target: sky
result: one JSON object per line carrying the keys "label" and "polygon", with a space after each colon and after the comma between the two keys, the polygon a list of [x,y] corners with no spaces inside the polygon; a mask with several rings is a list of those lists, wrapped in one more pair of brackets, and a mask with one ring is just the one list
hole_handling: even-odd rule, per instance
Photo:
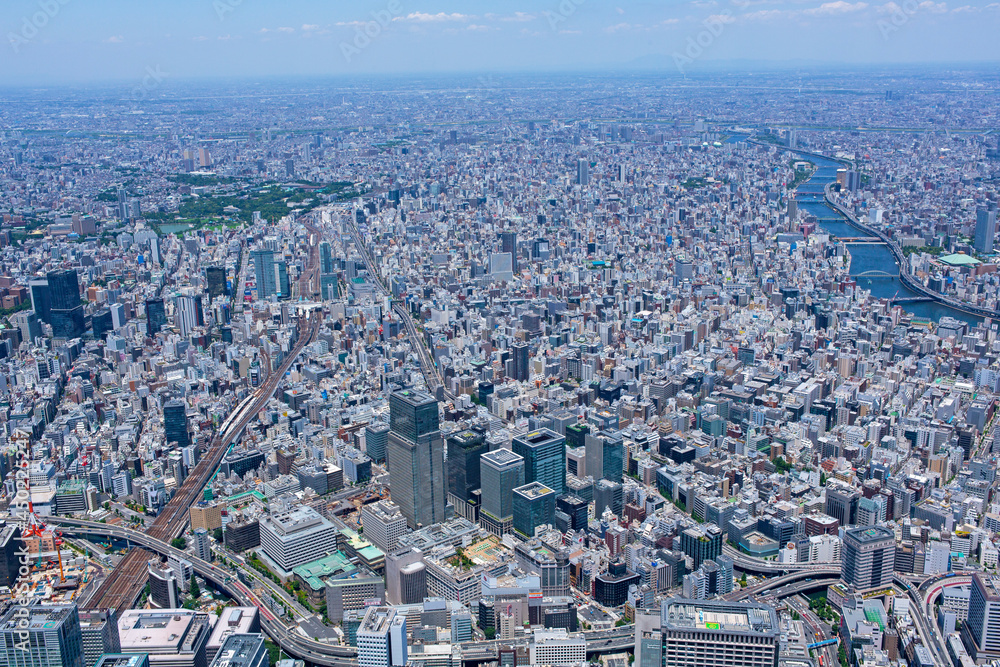
{"label": "sky", "polygon": [[138,0],[3,0],[0,4],[0,24],[6,44],[0,45],[0,85],[75,84],[211,77],[329,76],[420,73],[626,70],[656,68],[681,72],[754,63],[768,66],[821,64],[978,63],[1000,61],[1000,42],[994,37],[1000,22],[1000,1],[976,2],[809,0],[530,0]]}

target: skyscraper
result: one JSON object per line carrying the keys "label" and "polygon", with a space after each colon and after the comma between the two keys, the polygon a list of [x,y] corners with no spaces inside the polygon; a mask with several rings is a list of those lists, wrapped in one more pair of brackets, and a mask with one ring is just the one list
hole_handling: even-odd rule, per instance
{"label": "skyscraper", "polygon": [[82,643],[85,665],[89,667],[96,664],[101,655],[120,652],[120,638],[117,625],[117,620],[113,610],[109,609],[99,610],[92,609],[79,612],[82,639]]}
{"label": "skyscraper", "polygon": [[595,434],[585,434],[586,458],[586,472],[596,480],[603,479],[621,483],[623,473],[624,445],[621,435],[607,432],[602,432]]}
{"label": "skyscraper", "polygon": [[77,273],[73,270],[50,271],[47,276],[50,310],[50,322],[53,328],[53,337],[71,339],[81,336],[85,331],[83,306],[81,300]]}
{"label": "skyscraper", "polygon": [[151,337],[160,331],[162,327],[166,325],[167,321],[163,298],[147,299],[145,305],[147,320],[147,332]]}
{"label": "skyscraper", "polygon": [[841,526],[847,527],[856,524],[858,507],[860,495],[856,490],[841,484],[830,483],[826,489],[825,514],[837,519]]}
{"label": "skyscraper", "polygon": [[529,361],[530,361],[529,347],[527,343],[519,342],[511,346],[513,357],[513,362],[514,372],[513,379],[520,381],[526,381],[530,379]]}
{"label": "skyscraper", "polygon": [[[460,505],[467,505],[473,498],[473,492],[479,489],[481,485],[480,460],[481,456],[489,451],[489,447],[485,440],[484,435],[467,429],[451,436],[447,439],[448,455],[448,492],[452,503],[458,509]],[[467,515],[460,511],[463,516]]]}
{"label": "skyscraper", "polygon": [[165,439],[167,443],[176,442],[181,447],[185,447],[191,444],[188,429],[188,424],[186,412],[186,403],[181,400],[174,399],[166,402],[163,407],[163,419],[164,423]]}
{"label": "skyscraper", "polygon": [[12,588],[18,580],[20,563],[17,552],[20,544],[21,528],[17,523],[0,522],[0,586]]}
{"label": "skyscraper", "polygon": [[508,231],[506,232],[500,232],[499,235],[501,246],[500,253],[510,253],[511,257],[511,271],[518,272],[517,259],[517,233]]}
{"label": "skyscraper", "polygon": [[286,262],[282,261],[274,261],[275,285],[279,299],[287,299],[291,298],[291,289]]}
{"label": "skyscraper", "polygon": [[851,585],[860,591],[873,590],[891,585],[895,561],[895,536],[892,530],[882,527],[858,527],[846,531],[843,538],[842,551],[841,578],[846,584]]}
{"label": "skyscraper", "polygon": [[389,473],[391,498],[399,507],[411,528],[433,525],[444,520],[446,501],[443,443],[439,428],[438,402],[427,393],[405,390],[390,395],[390,432],[388,437],[386,454]]}
{"label": "skyscraper", "polygon": [[[9,667],[85,667],[80,623],[77,605],[33,605],[28,608],[28,617],[21,617],[22,607],[13,604],[0,620],[0,653],[3,663]],[[23,636],[24,631],[28,633],[27,641]]]}
{"label": "skyscraper", "polygon": [[253,263],[257,293],[257,299],[265,299],[272,295],[276,295],[278,289],[274,264],[274,255],[273,251],[266,249],[258,249],[251,252],[251,259]]}
{"label": "skyscraper", "polygon": [[974,248],[981,253],[988,254],[993,252],[996,229],[996,209],[981,207],[977,209],[977,215],[975,231]]}
{"label": "skyscraper", "polygon": [[331,274],[334,272],[331,245],[329,242],[325,241],[320,243],[319,247],[320,257],[320,272],[323,274]]}
{"label": "skyscraper", "polygon": [[514,489],[523,485],[525,477],[525,462],[523,457],[507,449],[498,449],[481,455],[480,459],[481,473],[481,502],[480,521],[482,526],[491,533],[499,536],[510,531],[513,525],[513,504],[512,495]]}
{"label": "skyscraper", "polygon": [[367,456],[374,462],[380,463],[385,462],[387,442],[390,427],[386,424],[382,422],[375,422],[366,426],[365,431],[365,447]]}
{"label": "skyscraper", "polygon": [[211,300],[226,294],[226,271],[224,267],[216,266],[210,266],[205,269],[206,275],[207,292]]}
{"label": "skyscraper", "polygon": [[589,185],[589,168],[590,164],[588,159],[582,158],[578,160],[577,167],[577,182],[581,185]]}
{"label": "skyscraper", "polygon": [[972,581],[968,604],[968,618],[962,625],[962,637],[965,646],[974,660],[981,663],[987,659],[1000,658],[1000,578],[975,572]]}
{"label": "skyscraper", "polygon": [[540,483],[534,482],[515,488],[512,493],[513,523],[514,531],[526,538],[533,537],[537,526],[552,525],[554,521],[556,492]]}
{"label": "skyscraper", "polygon": [[42,322],[50,323],[50,308],[51,310],[49,291],[49,286],[47,280],[41,279],[37,279],[29,281],[29,288],[33,310]]}
{"label": "skyscraper", "polygon": [[512,451],[525,459],[525,483],[538,481],[551,489],[558,495],[564,492],[566,487],[566,461],[565,438],[547,428],[543,428],[524,435],[515,437],[512,441]]}
{"label": "skyscraper", "polygon": [[[655,664],[672,665],[739,665],[743,667],[777,667],[781,632],[774,607],[761,604],[671,598],[662,603],[660,624],[662,657]],[[643,664],[648,659],[644,653]]]}
{"label": "skyscraper", "polygon": [[193,539],[194,554],[200,559],[207,562],[212,562],[213,556],[209,539],[208,531],[203,528],[197,528],[192,531]]}
{"label": "skyscraper", "polygon": [[393,607],[369,607],[357,631],[358,667],[404,667],[407,663],[407,644],[406,617],[402,614],[397,614]]}

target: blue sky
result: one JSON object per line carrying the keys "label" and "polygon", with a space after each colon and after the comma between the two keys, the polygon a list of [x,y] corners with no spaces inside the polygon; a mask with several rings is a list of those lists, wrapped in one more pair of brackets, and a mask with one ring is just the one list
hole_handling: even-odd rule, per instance
{"label": "blue sky", "polygon": [[2,0],[0,11],[5,53],[0,58],[0,84],[135,80],[154,70],[175,78],[206,76],[363,75],[376,73],[622,69],[640,66],[692,69],[736,62],[907,63],[997,61],[1000,57],[995,31],[1000,24],[1000,2],[940,2],[908,0],[698,0],[688,1],[520,0],[450,2],[438,0]]}

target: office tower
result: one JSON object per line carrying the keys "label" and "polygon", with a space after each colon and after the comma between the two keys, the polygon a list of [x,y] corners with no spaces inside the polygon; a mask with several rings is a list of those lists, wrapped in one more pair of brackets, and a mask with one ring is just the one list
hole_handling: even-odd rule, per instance
{"label": "office tower", "polygon": [[61,270],[49,272],[47,276],[50,311],[50,323],[53,328],[53,336],[57,338],[71,339],[81,336],[85,331],[83,306],[81,300],[78,275],[75,270]]}
{"label": "office tower", "polygon": [[512,493],[513,529],[525,538],[533,537],[537,526],[552,525],[554,521],[556,493],[551,489],[538,482],[533,482],[515,488]]}
{"label": "office tower", "polygon": [[523,485],[525,478],[525,462],[523,457],[507,449],[498,449],[482,455],[480,460],[481,472],[481,503],[480,519],[482,527],[493,534],[499,536],[509,532],[513,525],[513,489]]}
{"label": "office tower", "polygon": [[382,422],[375,422],[365,426],[365,452],[370,459],[376,463],[382,463],[385,461],[387,441],[390,429],[389,425]]}
{"label": "office tower", "polygon": [[224,267],[214,266],[210,266],[205,269],[207,290],[210,300],[227,294],[227,288],[226,271]]}
{"label": "office tower", "polygon": [[224,529],[224,543],[227,549],[231,550],[238,553],[260,546],[260,525],[258,520],[254,519],[246,519],[242,520],[231,520],[226,525]]}
{"label": "office tower", "polygon": [[426,569],[421,550],[409,548],[385,555],[385,563],[386,599],[388,603],[395,605],[405,605],[421,603],[427,595],[427,582]]}
{"label": "office tower", "polygon": [[186,403],[182,400],[174,399],[166,402],[163,407],[163,420],[165,436],[165,443],[171,443],[175,442],[181,447],[186,447],[191,444],[189,435],[187,415],[186,412],[187,408]]}
{"label": "office tower", "polygon": [[29,281],[29,290],[32,304],[32,308],[40,320],[46,323],[50,323],[50,303],[49,286],[47,280],[41,279],[37,279]]}
{"label": "office tower", "polygon": [[390,397],[390,431],[387,443],[387,462],[389,473],[391,498],[399,507],[411,528],[426,527],[443,521],[446,504],[445,478],[443,452],[444,448],[439,428],[438,402],[424,392],[405,390],[393,393]]}
{"label": "office tower", "polygon": [[588,503],[574,494],[569,493],[557,497],[556,502],[556,510],[565,513],[569,518],[569,527],[573,530],[586,530],[588,523],[588,514],[589,512]]}
{"label": "office tower", "polygon": [[993,252],[996,229],[996,210],[992,208],[987,208],[981,207],[977,209],[974,245],[975,250],[984,254],[988,254]]}
{"label": "office tower", "polygon": [[587,433],[584,437],[586,456],[586,473],[596,480],[603,479],[621,483],[624,470],[624,443],[620,434],[601,432],[595,434]]}
{"label": "office tower", "polygon": [[211,633],[206,645],[206,659],[210,664],[219,657],[228,639],[233,636],[254,636],[261,632],[261,610],[257,607],[224,607]]}
{"label": "office tower", "polygon": [[235,633],[228,636],[210,663],[211,667],[269,667],[270,663],[268,651],[266,647],[264,635],[259,633]]}
{"label": "office tower", "polygon": [[118,217],[123,220],[129,219],[128,218],[129,213],[127,191],[124,186],[120,185],[117,189],[117,199]]}
{"label": "office tower", "polygon": [[0,522],[0,587],[13,588],[19,577],[19,570],[20,564],[17,552],[21,542],[21,529],[17,523]]}
{"label": "office tower", "polygon": [[114,329],[111,311],[107,308],[104,308],[92,315],[92,325],[93,335],[96,340],[103,340],[106,334]]}
{"label": "office tower", "polygon": [[405,615],[396,613],[395,608],[384,607],[369,607],[357,631],[358,667],[404,667],[407,663],[407,636]]}
{"label": "office tower", "polygon": [[204,325],[204,319],[201,295],[177,295],[174,300],[174,325],[179,331],[182,337],[187,337],[195,327]]}
{"label": "office tower", "polygon": [[846,527],[855,525],[857,520],[857,511],[860,498],[860,494],[855,490],[842,484],[829,484],[826,488],[825,514],[838,520],[840,526]]}
{"label": "office tower", "polygon": [[508,231],[499,233],[501,247],[500,248],[500,253],[509,253],[511,258],[511,271],[518,272],[517,253],[517,233]]}
{"label": "office tower", "polygon": [[272,562],[286,572],[291,571],[294,567],[318,559],[337,547],[337,530],[335,526],[309,506],[298,506],[293,509],[260,517],[259,524],[261,546],[264,553]]}
{"label": "office tower", "polygon": [[322,241],[319,246],[320,260],[320,272],[323,274],[330,274],[334,273],[334,268],[331,244],[326,241]]}
{"label": "office tower", "polygon": [[164,303],[162,298],[150,299],[145,301],[145,306],[147,321],[147,332],[150,337],[159,332],[167,323],[165,308]]}
{"label": "office tower", "polygon": [[581,185],[589,185],[589,165],[590,167],[589,159],[579,159],[577,163],[577,183]]}
{"label": "office tower", "polygon": [[406,533],[407,522],[397,506],[389,501],[380,501],[362,506],[361,514],[361,524],[364,530],[364,536],[375,546],[387,554],[392,553],[398,546],[399,538]]}
{"label": "office tower", "polygon": [[558,494],[564,493],[566,486],[566,461],[565,438],[547,428],[543,428],[524,435],[515,437],[512,441],[512,451],[525,459],[525,483],[540,482]]}
{"label": "office tower", "polygon": [[192,544],[194,549],[194,553],[196,557],[206,562],[211,562],[213,558],[208,531],[203,528],[197,528],[192,531]]}
{"label": "office tower", "polygon": [[465,509],[475,498],[473,492],[481,488],[480,457],[490,450],[483,434],[469,430],[464,430],[447,438],[448,458],[448,486],[449,498],[459,513],[467,518],[470,512]]}
{"label": "office tower", "polygon": [[157,564],[152,561],[147,564],[147,583],[149,587],[149,598],[153,606],[164,609],[171,609],[180,608],[182,601],[180,595],[181,586],[178,581],[176,572],[168,566]]}
{"label": "office tower", "polygon": [[693,559],[693,566],[696,570],[705,560],[715,560],[722,552],[722,531],[715,525],[702,525],[684,530],[681,534],[681,550]]}
{"label": "office tower", "polygon": [[974,573],[968,603],[968,616],[961,629],[963,642],[970,655],[978,664],[1000,657],[1000,578],[988,574]]}
{"label": "office tower", "polygon": [[762,604],[670,598],[662,603],[660,623],[662,665],[738,665],[742,667],[777,667],[781,632],[774,607]]}
{"label": "office tower", "polygon": [[513,373],[513,379],[520,381],[526,381],[530,379],[530,375],[529,364],[530,360],[529,347],[527,343],[519,342],[511,345],[514,372]]}
{"label": "office tower", "polygon": [[148,654],[151,664],[173,667],[207,667],[206,647],[212,628],[208,614],[184,609],[145,610],[132,609],[124,610],[119,621],[121,653]]}
{"label": "office tower", "polygon": [[203,168],[207,168],[213,166],[213,162],[211,154],[208,148],[202,147],[198,149],[199,159],[199,167]]}
{"label": "office tower", "polygon": [[595,483],[594,488],[595,517],[600,518],[606,509],[610,509],[615,516],[621,516],[624,509],[624,498],[622,485],[617,482],[613,482],[606,479],[602,479]]}
{"label": "office tower", "polygon": [[551,629],[535,629],[531,637],[528,648],[530,665],[569,665],[584,664],[586,660],[587,640],[583,634],[571,634],[564,628],[555,628]]}
{"label": "office tower", "polygon": [[634,585],[638,586],[641,582],[640,575],[628,569],[624,562],[614,562],[609,564],[607,572],[594,578],[594,600],[600,604],[609,607],[616,607],[624,604],[627,600],[629,588]]}
{"label": "office tower", "polygon": [[275,285],[279,299],[287,299],[291,298],[291,288],[287,268],[287,263],[283,261],[274,261]]}
{"label": "office tower", "polygon": [[569,552],[564,549],[555,550],[547,544],[536,538],[523,542],[518,542],[514,548],[514,555],[517,565],[526,572],[532,572],[539,575],[543,596],[563,596],[570,595],[570,569]]}
{"label": "office tower", "polygon": [[842,551],[841,580],[861,591],[874,590],[891,585],[894,569],[895,547],[895,536],[892,530],[882,527],[860,527],[846,530],[843,538]]}
{"label": "office tower", "polygon": [[251,252],[251,259],[253,263],[257,294],[257,299],[265,299],[270,296],[277,294],[277,290],[276,275],[274,267],[274,255],[273,251],[266,249],[258,249]]}
{"label": "office tower", "polygon": [[[9,667],[85,667],[79,614],[76,604],[50,605],[34,604],[26,609],[20,605],[10,605],[0,621],[0,662]],[[22,615],[26,610],[28,615]]]}

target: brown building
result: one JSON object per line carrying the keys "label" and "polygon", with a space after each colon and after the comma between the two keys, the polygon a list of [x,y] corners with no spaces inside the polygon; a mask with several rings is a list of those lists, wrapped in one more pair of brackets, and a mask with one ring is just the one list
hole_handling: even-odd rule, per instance
{"label": "brown building", "polygon": [[213,503],[200,502],[190,508],[190,519],[191,529],[203,528],[208,531],[213,531],[222,527],[222,513],[223,507],[221,504]]}

